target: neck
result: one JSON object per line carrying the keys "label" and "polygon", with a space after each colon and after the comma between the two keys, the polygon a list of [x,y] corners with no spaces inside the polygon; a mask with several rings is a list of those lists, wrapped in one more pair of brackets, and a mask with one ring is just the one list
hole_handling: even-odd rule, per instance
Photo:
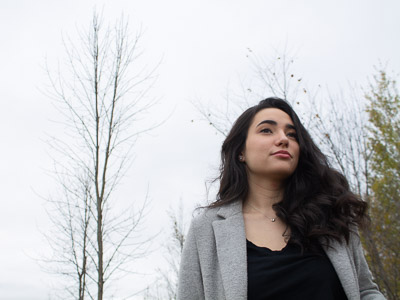
{"label": "neck", "polygon": [[284,191],[284,187],[281,181],[277,181],[265,180],[263,182],[259,182],[249,179],[249,192],[244,204],[244,209],[249,205],[256,207],[262,211],[268,213],[272,211],[272,206],[276,203],[280,202],[282,200]]}

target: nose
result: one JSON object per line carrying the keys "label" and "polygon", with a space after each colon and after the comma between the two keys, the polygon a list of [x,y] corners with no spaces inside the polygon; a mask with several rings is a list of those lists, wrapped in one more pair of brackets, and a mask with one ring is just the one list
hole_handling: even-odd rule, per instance
{"label": "nose", "polygon": [[279,133],[277,137],[276,144],[279,146],[287,146],[289,142],[289,140],[286,134],[284,134],[286,133],[282,131],[280,132]]}

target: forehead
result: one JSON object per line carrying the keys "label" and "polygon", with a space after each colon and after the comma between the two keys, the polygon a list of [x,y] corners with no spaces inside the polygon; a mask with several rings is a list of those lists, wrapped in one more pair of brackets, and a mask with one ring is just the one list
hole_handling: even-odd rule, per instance
{"label": "forehead", "polygon": [[288,124],[293,125],[293,122],[289,115],[283,111],[279,109],[275,108],[265,108],[256,113],[254,117],[252,122],[251,127],[255,127],[256,126],[261,122],[265,120],[270,120],[274,121],[280,125],[286,125]]}

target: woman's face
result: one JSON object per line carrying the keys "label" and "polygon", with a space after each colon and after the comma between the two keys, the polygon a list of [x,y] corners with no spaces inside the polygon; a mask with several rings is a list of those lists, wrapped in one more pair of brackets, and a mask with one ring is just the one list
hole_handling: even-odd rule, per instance
{"label": "woman's face", "polygon": [[261,179],[284,180],[294,172],[297,166],[300,152],[298,143],[296,137],[296,130],[290,117],[282,110],[274,108],[267,108],[258,112],[255,116],[249,128],[244,150],[242,152],[244,163],[246,163],[249,179]]}

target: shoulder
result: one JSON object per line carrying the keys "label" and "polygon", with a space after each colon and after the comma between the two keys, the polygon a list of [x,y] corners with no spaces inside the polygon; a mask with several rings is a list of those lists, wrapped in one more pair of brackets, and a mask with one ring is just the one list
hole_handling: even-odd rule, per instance
{"label": "shoulder", "polygon": [[359,255],[359,251],[363,253],[363,248],[361,242],[360,234],[357,227],[351,227],[350,230],[349,241],[347,246],[355,256]]}
{"label": "shoulder", "polygon": [[[196,210],[197,214],[192,220],[188,231],[186,236],[183,250],[182,263],[185,264],[189,261],[193,261],[195,256],[197,260],[201,260],[205,251],[207,252],[213,244],[211,241],[214,240],[213,222],[219,219],[218,214],[218,208],[203,208]],[[186,259],[187,257],[191,257],[190,259]]]}
{"label": "shoulder", "polygon": [[217,208],[199,208],[192,220],[191,223],[191,229],[196,231],[200,229],[205,228],[212,225],[213,222],[221,218],[218,213],[220,209],[220,207],[215,207]]}
{"label": "shoulder", "polygon": [[363,246],[361,242],[361,238],[359,233],[357,229],[351,231],[348,245],[347,246],[351,254],[358,273],[360,270],[360,265],[365,259],[365,255]]}
{"label": "shoulder", "polygon": [[191,226],[191,231],[200,232],[207,232],[212,229],[212,224],[216,221],[226,219],[238,214],[242,214],[242,202],[239,200],[228,204],[225,204],[219,207],[210,208],[206,208],[200,209],[197,215],[192,219]]}
{"label": "shoulder", "polygon": [[341,242],[333,242],[333,248],[336,250],[342,249],[346,249],[347,255],[353,260],[357,260],[358,256],[363,255],[363,247],[362,247],[360,235],[357,227],[354,226],[350,227],[348,242],[343,236]]}
{"label": "shoulder", "polygon": [[[352,228],[349,237],[348,242],[343,236],[340,242],[332,239],[330,240],[325,240],[325,243],[323,243],[326,253],[335,267],[335,269],[340,269],[351,268],[355,275],[358,273],[358,266],[360,261],[363,257],[363,249],[360,241],[360,237],[356,228]],[[350,271],[349,269],[346,271]]]}

